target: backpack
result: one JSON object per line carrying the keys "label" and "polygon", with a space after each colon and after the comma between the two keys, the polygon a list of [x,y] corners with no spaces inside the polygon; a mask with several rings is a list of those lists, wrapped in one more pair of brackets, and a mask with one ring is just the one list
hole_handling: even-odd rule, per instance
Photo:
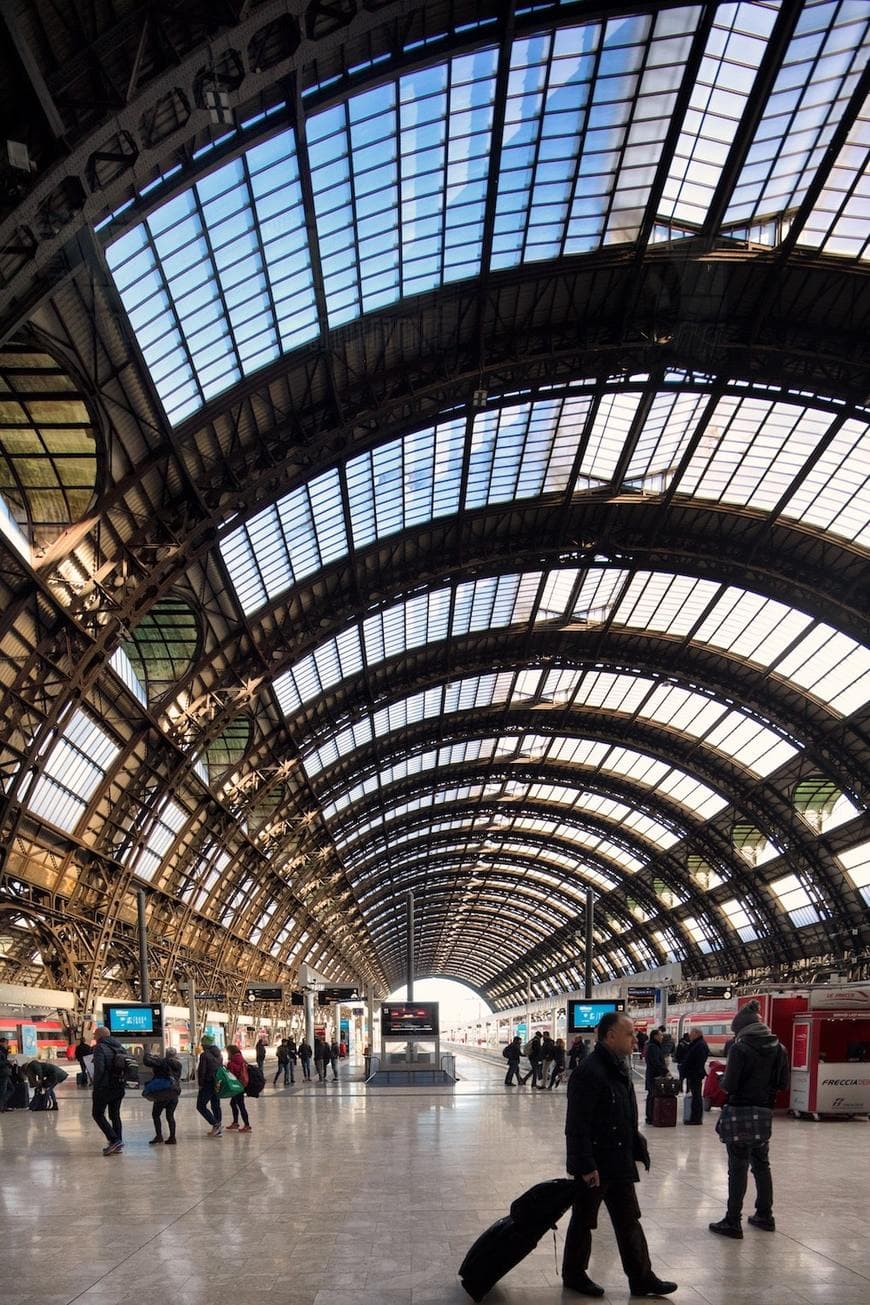
{"label": "backpack", "polygon": [[510,1051],[511,1049],[509,1045],[503,1048],[502,1054],[505,1059],[510,1059]]}
{"label": "backpack", "polygon": [[139,1069],[138,1062],[122,1050],[114,1052],[113,1058],[109,1070],[109,1080],[115,1087],[139,1086]]}
{"label": "backpack", "polygon": [[41,1086],[35,1089],[32,1097],[29,1103],[29,1109],[32,1111],[45,1111],[49,1109],[48,1092]]}
{"label": "backpack", "polygon": [[245,1086],[245,1094],[249,1097],[255,1098],[259,1097],[265,1086],[265,1078],[260,1068],[255,1065],[248,1065],[248,1072],[247,1083]]}

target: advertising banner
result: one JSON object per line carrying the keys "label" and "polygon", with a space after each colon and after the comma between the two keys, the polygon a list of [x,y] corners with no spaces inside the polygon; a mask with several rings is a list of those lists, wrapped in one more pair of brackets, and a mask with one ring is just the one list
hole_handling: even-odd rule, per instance
{"label": "advertising banner", "polygon": [[808,1068],[809,1062],[809,1024],[796,1023],[793,1029],[791,1065],[794,1070],[804,1070]]}
{"label": "advertising banner", "polygon": [[37,1057],[38,1051],[37,1029],[35,1025],[31,1024],[23,1024],[20,1026],[21,1036],[21,1051],[23,1055],[30,1057]]}

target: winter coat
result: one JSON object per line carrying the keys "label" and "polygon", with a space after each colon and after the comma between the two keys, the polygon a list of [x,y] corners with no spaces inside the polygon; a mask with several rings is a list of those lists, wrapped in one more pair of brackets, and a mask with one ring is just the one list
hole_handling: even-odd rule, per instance
{"label": "winter coat", "polygon": [[197,1082],[200,1087],[214,1087],[215,1072],[223,1065],[223,1057],[219,1047],[212,1045],[203,1048],[197,1064]]}
{"label": "winter coat", "polygon": [[289,1062],[289,1053],[288,1048],[285,1042],[281,1042],[276,1049],[277,1060],[278,1064],[283,1066]]}
{"label": "winter coat", "polygon": [[585,1058],[587,1054],[587,1049],[582,1039],[572,1044],[568,1051],[568,1063],[569,1069],[573,1071]]}
{"label": "winter coat", "polygon": [[554,1042],[551,1058],[553,1065],[557,1072],[563,1072],[565,1067],[565,1049],[557,1046]]}
{"label": "winter coat", "polygon": [[709,1048],[704,1039],[700,1038],[689,1042],[680,1062],[680,1068],[682,1076],[688,1083],[701,1083],[705,1076],[705,1066],[710,1054]]}
{"label": "winter coat", "polygon": [[126,1055],[125,1048],[116,1038],[110,1035],[97,1042],[93,1054],[93,1093],[113,1098],[123,1098],[125,1089],[123,1083],[115,1080],[112,1071],[115,1055],[119,1053]]}
{"label": "winter coat", "polygon": [[312,1048],[307,1042],[303,1041],[298,1045],[298,1054],[303,1063],[310,1060],[312,1056]]}
{"label": "winter coat", "polygon": [[227,1064],[227,1070],[243,1083],[247,1075],[247,1062],[241,1051],[229,1057]]}
{"label": "winter coat", "polygon": [[297,1047],[294,1039],[288,1039],[287,1049],[289,1058],[291,1065],[295,1065],[297,1060]]}
{"label": "winter coat", "polygon": [[541,1057],[543,1061],[550,1061],[554,1058],[555,1048],[555,1042],[551,1037],[547,1036],[542,1040],[541,1047]]}
{"label": "winter coat", "polygon": [[576,1176],[598,1171],[601,1181],[638,1181],[637,1160],[648,1162],[647,1142],[639,1131],[636,1099],[628,1065],[599,1041],[568,1081],[568,1098],[565,1130],[567,1146],[567,1171]]}
{"label": "winter coat", "polygon": [[646,1051],[646,1063],[645,1086],[647,1091],[653,1091],[654,1079],[668,1074],[668,1067],[662,1044],[650,1037]]}
{"label": "winter coat", "polygon": [[9,1058],[9,1053],[5,1047],[0,1050],[0,1083],[9,1080],[12,1076],[12,1063]]}
{"label": "winter coat", "polygon": [[789,1061],[784,1047],[766,1025],[757,1021],[739,1030],[727,1059],[725,1072],[720,1086],[728,1095],[730,1105],[773,1107],[777,1092],[786,1088],[789,1082]]}
{"label": "winter coat", "polygon": [[542,1043],[540,1037],[534,1037],[527,1046],[526,1054],[531,1064],[539,1064],[542,1060]]}
{"label": "winter coat", "polygon": [[511,1065],[515,1067],[519,1065],[522,1052],[522,1046],[512,1041],[505,1046],[502,1053],[504,1057]]}
{"label": "winter coat", "polygon": [[255,1054],[257,1064],[262,1067],[263,1062],[265,1061],[267,1049],[265,1043],[261,1040],[256,1043]]}
{"label": "winter coat", "polygon": [[177,1099],[180,1095],[182,1068],[181,1062],[174,1056],[169,1054],[162,1056],[146,1053],[143,1057],[143,1064],[152,1069],[155,1078],[168,1078],[173,1086],[166,1092],[171,1091]]}

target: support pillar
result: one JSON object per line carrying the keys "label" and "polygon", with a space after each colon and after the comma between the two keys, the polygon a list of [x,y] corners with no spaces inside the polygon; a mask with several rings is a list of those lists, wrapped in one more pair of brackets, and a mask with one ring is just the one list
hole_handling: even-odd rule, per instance
{"label": "support pillar", "polygon": [[314,1039],[314,996],[313,992],[305,992],[304,996],[305,1000],[305,1040],[313,1049]]}
{"label": "support pillar", "polygon": [[137,894],[139,956],[140,1002],[147,1003],[151,1002],[150,983],[148,968],[148,948],[145,891],[140,889]]}
{"label": "support pillar", "polygon": [[415,926],[414,917],[414,894],[410,889],[407,894],[407,917],[406,921],[407,929],[407,1002],[414,1002],[414,972],[415,968],[414,945]]}
{"label": "support pillar", "polygon": [[593,977],[593,944],[594,914],[594,898],[592,890],[587,889],[586,896],[585,945],[584,974],[584,999],[588,1000],[592,999]]}

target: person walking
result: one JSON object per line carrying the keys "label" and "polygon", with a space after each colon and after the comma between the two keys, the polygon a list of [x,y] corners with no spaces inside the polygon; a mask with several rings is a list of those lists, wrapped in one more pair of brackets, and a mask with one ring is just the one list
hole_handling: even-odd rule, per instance
{"label": "person walking", "polygon": [[[226,1131],[252,1132],[245,1100],[245,1093],[235,1095],[230,1098],[230,1104],[233,1120]],[[228,1055],[227,1068],[246,1088],[249,1080],[247,1063],[239,1047],[234,1044],[227,1047]],[[242,1121],[240,1127],[239,1120],[240,1116]]]}
{"label": "person walking", "polygon": [[691,1095],[691,1114],[688,1123],[699,1126],[703,1124],[703,1110],[702,1089],[706,1071],[706,1062],[710,1054],[709,1048],[700,1029],[693,1027],[688,1036],[689,1040],[680,1063],[681,1073],[686,1083],[686,1089]]}
{"label": "person walking", "polygon": [[538,1078],[541,1072],[542,1060],[542,1052],[541,1048],[542,1040],[540,1032],[536,1032],[530,1042],[526,1045],[524,1052],[530,1063],[530,1069],[522,1080],[523,1084],[527,1083],[530,1077],[532,1080],[532,1088],[536,1087]]}
{"label": "person walking", "polygon": [[535,1085],[541,1090],[545,1090],[550,1072],[555,1050],[555,1043],[549,1032],[545,1032],[542,1039],[541,1046],[541,1062],[540,1083]]}
{"label": "person walking", "polygon": [[297,1064],[298,1053],[297,1044],[292,1036],[287,1039],[290,1084],[295,1085],[295,1072]]}
{"label": "person walking", "polygon": [[739,1010],[731,1025],[735,1039],[728,1056],[721,1086],[729,1098],[722,1108],[717,1130],[728,1151],[728,1198],[725,1218],[709,1224],[710,1232],[735,1239],[743,1239],[741,1222],[743,1202],[750,1168],[756,1185],[755,1213],[747,1218],[750,1226],[770,1232],[775,1231],[772,1178],[769,1161],[769,1145],[772,1128],[772,1113],[777,1093],[789,1084],[789,1062],[785,1048],[761,1019],[758,1001],[751,1001]]}
{"label": "person walking", "polygon": [[568,1066],[569,1072],[573,1072],[587,1055],[587,1048],[585,1042],[578,1033],[574,1038],[568,1053]]}
{"label": "person walking", "polygon": [[312,1047],[304,1038],[298,1045],[298,1052],[303,1074],[303,1078],[306,1082],[311,1080],[311,1071]]}
{"label": "person walking", "polygon": [[602,1200],[607,1207],[632,1296],[667,1295],[677,1290],[677,1283],[661,1280],[653,1273],[635,1188],[639,1180],[637,1160],[649,1171],[650,1159],[645,1137],[639,1132],[637,1108],[629,1061],[634,1042],[633,1021],[621,1012],[609,1012],[598,1023],[596,1045],[569,1080],[566,1122],[567,1172],[580,1180],[565,1240],[562,1270],[563,1286],[585,1296],[602,1298],[606,1291],[587,1275],[591,1251],[591,1232],[597,1225],[597,1216]]}
{"label": "person walking", "polygon": [[[147,1095],[152,1104],[152,1119],[155,1131],[154,1137],[150,1140],[149,1145],[165,1144],[173,1146],[177,1145],[175,1114],[181,1091],[182,1064],[177,1052],[170,1046],[163,1056],[147,1053],[143,1057],[143,1063],[152,1069],[154,1078],[168,1080],[169,1086]],[[162,1127],[162,1118],[165,1114],[168,1135],[164,1142]]]}
{"label": "person walking", "polygon": [[333,1039],[329,1047],[329,1063],[332,1070],[334,1080],[338,1080],[338,1064],[340,1057],[340,1046],[338,1041]]}
{"label": "person walking", "polygon": [[12,1075],[12,1063],[9,1057],[9,1044],[6,1036],[0,1036],[0,1113],[8,1112],[12,1110],[9,1102],[14,1092],[14,1085]]}
{"label": "person walking", "polygon": [[105,1136],[107,1145],[103,1149],[103,1156],[119,1154],[124,1147],[121,1117],[121,1104],[125,1095],[126,1073],[126,1052],[121,1043],[111,1035],[107,1027],[101,1026],[95,1029],[96,1044],[93,1057],[92,1117]]}
{"label": "person walking", "polygon": [[287,1038],[283,1037],[276,1048],[277,1060],[277,1067],[275,1075],[273,1079],[273,1087],[277,1084],[278,1079],[283,1073],[285,1087],[289,1085],[290,1069],[289,1053],[288,1049]]}
{"label": "person walking", "polygon": [[202,1050],[197,1063],[197,1080],[198,1088],[196,1110],[211,1125],[207,1137],[222,1137],[222,1110],[215,1082],[216,1071],[223,1066],[223,1057],[219,1048],[215,1045],[213,1036],[206,1034],[201,1039]]}
{"label": "person walking", "polygon": [[564,1040],[560,1038],[555,1041],[552,1055],[550,1060],[551,1068],[549,1082],[547,1085],[548,1091],[560,1083],[565,1070],[565,1058],[566,1054]]}
{"label": "person walking", "polygon": [[267,1052],[267,1042],[264,1036],[261,1035],[256,1044],[255,1053],[256,1063],[262,1074]]}
{"label": "person walking", "polygon": [[645,1067],[645,1085],[646,1093],[645,1118],[647,1124],[652,1124],[653,1120],[654,1096],[654,1090],[655,1079],[667,1075],[668,1071],[667,1063],[662,1046],[662,1030],[655,1027],[650,1035],[646,1050]]}
{"label": "person walking", "polygon": [[93,1052],[91,1045],[87,1042],[82,1034],[77,1045],[76,1045],[74,1054],[79,1066],[79,1076],[77,1081],[80,1086],[87,1086],[90,1080],[90,1076],[87,1069],[86,1059],[92,1056]]}
{"label": "person walking", "polygon": [[523,1083],[519,1068],[522,1051],[522,1039],[516,1035],[503,1049],[503,1056],[507,1062],[507,1070],[504,1082],[506,1086],[512,1086],[514,1077],[518,1086]]}
{"label": "person walking", "polygon": [[645,1030],[640,1030],[636,1036],[636,1044],[638,1053],[642,1058],[648,1041],[648,1036]]}
{"label": "person walking", "polygon": [[314,1044],[314,1057],[315,1067],[319,1081],[326,1081],[326,1068],[329,1058],[329,1047],[324,1038],[316,1036]]}

